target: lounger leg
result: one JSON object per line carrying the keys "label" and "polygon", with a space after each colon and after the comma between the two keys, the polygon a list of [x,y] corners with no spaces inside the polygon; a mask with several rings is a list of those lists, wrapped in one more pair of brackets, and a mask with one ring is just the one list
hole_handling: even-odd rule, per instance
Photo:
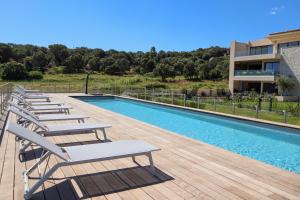
{"label": "lounger leg", "polygon": [[[44,173],[36,183],[30,188],[29,189],[28,180],[28,176],[32,170],[38,166],[38,165],[31,169],[31,171],[25,171],[23,174],[25,185],[25,191],[24,198],[26,199],[30,199],[33,193],[49,178],[63,163],[60,163],[55,165],[50,169],[46,172],[46,168],[47,168],[50,157],[49,155],[48,158],[48,159]],[[45,159],[46,158],[42,159],[45,160]]]}
{"label": "lounger leg", "polygon": [[103,127],[102,131],[104,136],[104,141],[106,142],[107,141],[107,137],[105,129]]}
{"label": "lounger leg", "polygon": [[150,153],[146,156],[148,156],[150,165],[150,172],[155,176],[156,176],[156,172],[153,161],[152,154]]}
{"label": "lounger leg", "polygon": [[21,145],[23,144],[19,145],[21,146],[20,150],[20,154],[24,153],[27,148],[33,143],[29,142],[26,144]]}
{"label": "lounger leg", "polygon": [[51,176],[51,175],[61,166],[57,164],[57,165],[54,166],[45,173],[31,188],[29,188],[28,183],[28,178],[27,174],[24,174],[25,187],[25,191],[24,198],[26,199],[30,199],[33,193]]}
{"label": "lounger leg", "polygon": [[[105,130],[106,129],[101,129],[103,133],[104,139],[104,141],[107,141],[107,136]],[[95,130],[95,134],[97,139],[100,140],[101,140],[98,134],[97,130]]]}
{"label": "lounger leg", "polygon": [[95,135],[98,140],[101,140],[98,134],[97,130],[94,130]]}
{"label": "lounger leg", "polygon": [[42,163],[49,155],[50,157],[50,153],[48,152],[40,158],[35,164],[28,169],[25,173],[28,175],[35,169],[39,166],[38,165]]}
{"label": "lounger leg", "polygon": [[136,156],[132,156],[132,161],[137,164],[135,157]]}

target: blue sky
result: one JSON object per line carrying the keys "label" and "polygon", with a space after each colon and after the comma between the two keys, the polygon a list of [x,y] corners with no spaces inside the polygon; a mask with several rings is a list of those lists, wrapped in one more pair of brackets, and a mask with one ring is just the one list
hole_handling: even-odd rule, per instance
{"label": "blue sky", "polygon": [[71,48],[75,47],[84,46],[92,48],[113,49],[130,51],[149,50],[151,46],[155,46],[157,50],[172,50],[183,51],[216,45],[220,46],[229,47],[232,40],[245,41],[262,38],[269,33],[286,30],[300,28],[300,0],[294,0],[205,0],[99,0],[0,0],[0,17],[1,21],[0,42],[5,42],[26,44],[26,43],[44,46],[55,43],[62,43]]}

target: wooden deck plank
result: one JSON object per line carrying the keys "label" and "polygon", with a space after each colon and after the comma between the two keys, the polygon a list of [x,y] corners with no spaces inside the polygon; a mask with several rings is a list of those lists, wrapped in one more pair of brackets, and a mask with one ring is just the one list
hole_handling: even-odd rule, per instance
{"label": "wooden deck plank", "polygon": [[[90,122],[102,121],[113,125],[107,132],[108,138],[113,141],[125,139],[137,139],[146,141],[162,149],[161,151],[155,152],[153,156],[156,168],[161,172],[158,178],[152,176],[147,169],[148,160],[141,156],[136,159],[144,168],[135,165],[130,158],[117,160],[83,164],[69,167],[63,167],[53,174],[53,180],[47,182],[37,191],[34,199],[43,199],[45,194],[46,199],[86,199],[115,200],[128,199],[132,200],[139,199],[259,199],[300,199],[300,175],[283,170],[230,152],[199,141],[194,140],[130,118],[71,98],[66,94],[53,94],[55,99],[71,104],[74,109],[70,112],[91,116]],[[26,155],[29,159],[25,162],[19,162],[17,155],[18,147],[15,142],[14,137],[10,134],[5,134],[0,147],[0,168],[3,172],[0,178],[0,199],[22,199],[23,185],[21,172],[33,164],[39,156],[36,151],[36,146]],[[48,139],[59,144],[74,144],[78,145],[93,142],[97,142],[93,134],[73,135],[48,137]],[[54,165],[58,161],[58,157],[50,160],[50,165]]]}

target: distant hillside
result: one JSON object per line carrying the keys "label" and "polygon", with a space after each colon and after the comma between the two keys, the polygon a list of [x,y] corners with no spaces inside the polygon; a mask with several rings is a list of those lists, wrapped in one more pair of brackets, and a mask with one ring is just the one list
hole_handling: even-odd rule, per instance
{"label": "distant hillside", "polygon": [[[51,74],[66,73],[80,73],[86,71],[93,71],[111,75],[138,74],[146,74],[150,76],[159,76],[163,82],[169,78],[173,78],[178,75],[182,75],[189,80],[219,80],[228,78],[229,52],[227,48],[216,47],[204,48],[200,48],[196,50],[188,52],[166,51],[156,51],[154,46],[147,52],[137,51],[139,52],[129,52],[113,50],[105,51],[101,49],[93,49],[82,47],[71,49],[61,44],[54,44],[47,47],[42,47],[31,45],[5,44],[0,43],[0,59],[2,78],[7,80],[14,79],[26,79],[29,74],[34,74],[33,79],[38,72]],[[22,74],[19,76],[10,76],[16,74]]]}

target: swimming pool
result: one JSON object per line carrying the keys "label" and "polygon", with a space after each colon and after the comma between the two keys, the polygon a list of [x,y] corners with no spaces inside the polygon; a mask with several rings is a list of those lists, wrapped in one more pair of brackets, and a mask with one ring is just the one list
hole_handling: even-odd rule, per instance
{"label": "swimming pool", "polygon": [[159,127],[188,137],[205,142],[242,155],[300,174],[300,131],[286,128],[247,121],[198,112],[177,108],[121,98],[107,97],[75,97],[78,99],[108,110],[125,115],[130,117]]}

